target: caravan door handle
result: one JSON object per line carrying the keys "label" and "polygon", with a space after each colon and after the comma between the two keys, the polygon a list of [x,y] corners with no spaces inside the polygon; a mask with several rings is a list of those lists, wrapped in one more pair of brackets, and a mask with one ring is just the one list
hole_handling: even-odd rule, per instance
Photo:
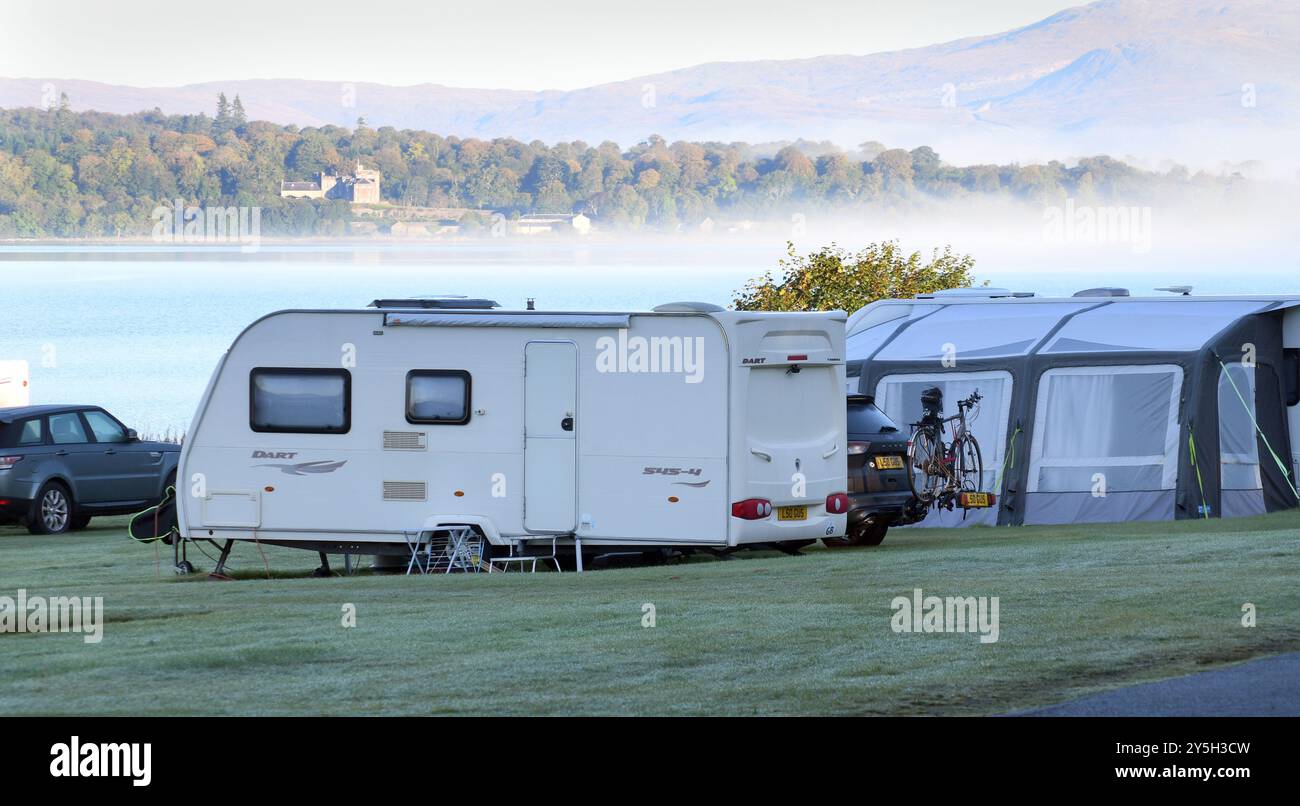
{"label": "caravan door handle", "polygon": [[574,418],[571,416],[566,416],[561,421],[560,425],[561,429],[567,432],[572,432],[574,428]]}

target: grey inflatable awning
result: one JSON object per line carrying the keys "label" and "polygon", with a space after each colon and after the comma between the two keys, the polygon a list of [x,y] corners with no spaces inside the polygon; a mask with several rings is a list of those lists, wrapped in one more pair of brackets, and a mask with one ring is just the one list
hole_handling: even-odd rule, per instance
{"label": "grey inflatable awning", "polygon": [[396,312],[385,313],[384,326],[437,327],[512,327],[535,328],[603,328],[616,329],[629,327],[630,314],[560,314],[538,313],[454,313],[421,311],[408,313]]}

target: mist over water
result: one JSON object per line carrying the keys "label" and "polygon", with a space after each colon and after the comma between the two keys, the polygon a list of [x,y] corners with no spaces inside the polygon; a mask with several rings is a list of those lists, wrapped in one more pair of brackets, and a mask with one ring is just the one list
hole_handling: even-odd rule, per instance
{"label": "mist over water", "polygon": [[266,245],[254,256],[223,249],[173,251],[147,247],[23,247],[0,252],[0,285],[11,325],[0,339],[0,356],[30,362],[33,403],[98,403],[144,434],[186,429],[218,358],[248,324],[267,313],[288,308],[361,308],[377,298],[459,294],[490,297],[508,308],[523,308],[529,296],[543,309],[594,310],[643,310],[671,300],[702,299],[726,304],[743,279],[776,262],[772,255],[727,248],[708,260],[698,259],[699,250],[627,250],[602,244],[597,246],[437,246],[418,248],[385,245],[289,247]]}
{"label": "mist over water", "polygon": [[1300,272],[1292,239],[1294,205],[1287,199],[1198,208],[1175,204],[1155,205],[1133,218],[1138,236],[1113,242],[1087,237],[1079,228],[1067,235],[1048,231],[1044,206],[960,203],[934,206],[922,213],[837,215],[792,212],[789,221],[754,225],[753,231],[703,236],[699,232],[636,238],[603,233],[584,240],[522,240],[409,244],[388,242],[266,243],[249,255],[234,247],[65,244],[0,246],[0,297],[9,323],[0,339],[0,359],[25,358],[31,365],[33,403],[99,403],[142,433],[185,430],[217,360],[243,329],[261,315],[288,308],[358,308],[377,298],[455,294],[489,297],[507,308],[523,308],[530,297],[544,310],[643,310],[674,300],[700,300],[728,306],[745,281],[777,267],[789,240],[803,253],[835,242],[851,251],[887,238],[924,254],[947,245],[975,257],[978,282],[1055,297],[1098,286],[1120,286],[1140,296],[1165,285],[1193,285],[1197,294],[1300,293]]}

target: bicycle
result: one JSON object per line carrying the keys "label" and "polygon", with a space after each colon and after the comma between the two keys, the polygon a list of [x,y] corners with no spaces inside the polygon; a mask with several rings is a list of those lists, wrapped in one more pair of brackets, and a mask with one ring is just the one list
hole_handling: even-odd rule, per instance
{"label": "bicycle", "polygon": [[[924,413],[921,421],[911,424],[913,431],[908,443],[907,456],[911,472],[907,475],[912,492],[922,508],[943,508],[951,511],[959,502],[963,509],[989,505],[993,495],[979,492],[983,471],[982,456],[978,442],[968,425],[976,419],[982,395],[976,390],[967,398],[958,402],[958,414],[946,418],[942,416],[943,398],[942,390],[936,387],[924,391],[921,396]],[[945,445],[944,429],[952,422],[953,439]]]}

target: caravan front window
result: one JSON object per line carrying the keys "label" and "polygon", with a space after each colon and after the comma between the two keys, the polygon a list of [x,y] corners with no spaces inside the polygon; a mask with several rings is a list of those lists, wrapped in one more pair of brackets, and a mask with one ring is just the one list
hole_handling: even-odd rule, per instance
{"label": "caravan front window", "polygon": [[250,428],[256,432],[301,433],[347,433],[350,429],[350,373],[343,369],[276,368],[254,368],[250,374]]}
{"label": "caravan front window", "polygon": [[470,374],[462,370],[413,370],[407,374],[406,417],[409,423],[432,424],[466,424],[469,419],[470,395]]}

